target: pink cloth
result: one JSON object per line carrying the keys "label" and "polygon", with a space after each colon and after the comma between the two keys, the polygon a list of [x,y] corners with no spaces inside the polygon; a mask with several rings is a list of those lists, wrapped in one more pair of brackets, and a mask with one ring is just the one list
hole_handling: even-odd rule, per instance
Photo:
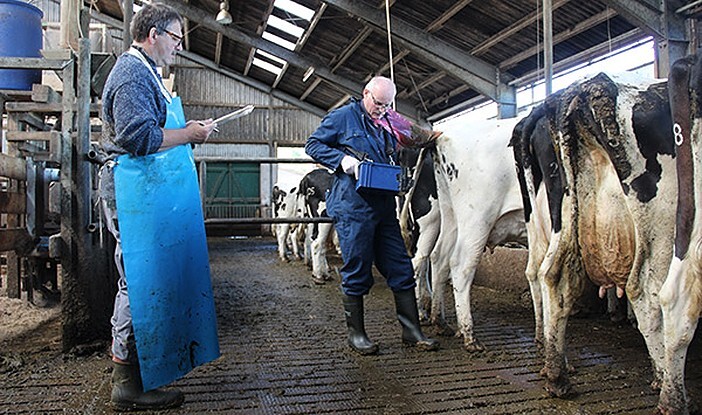
{"label": "pink cloth", "polygon": [[401,146],[409,146],[412,142],[412,134],[411,129],[412,123],[407,119],[392,109],[387,109],[386,117],[376,120],[376,123],[395,135]]}

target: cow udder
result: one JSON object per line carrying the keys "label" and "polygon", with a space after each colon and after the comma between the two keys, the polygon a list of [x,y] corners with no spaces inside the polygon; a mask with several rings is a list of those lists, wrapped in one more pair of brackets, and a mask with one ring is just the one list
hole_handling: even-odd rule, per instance
{"label": "cow udder", "polygon": [[602,152],[592,151],[586,163],[589,168],[587,183],[578,183],[578,236],[584,268],[591,281],[600,286],[611,286],[612,283],[624,289],[633,264],[635,253],[635,230],[616,173]]}

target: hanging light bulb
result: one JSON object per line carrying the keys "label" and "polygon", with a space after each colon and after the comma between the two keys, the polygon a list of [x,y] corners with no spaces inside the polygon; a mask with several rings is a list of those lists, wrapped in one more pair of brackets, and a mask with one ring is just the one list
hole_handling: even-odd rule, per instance
{"label": "hanging light bulb", "polygon": [[223,0],[220,4],[220,10],[216,17],[216,22],[225,25],[231,24],[233,20],[231,15],[228,11],[229,6],[228,4],[228,0]]}

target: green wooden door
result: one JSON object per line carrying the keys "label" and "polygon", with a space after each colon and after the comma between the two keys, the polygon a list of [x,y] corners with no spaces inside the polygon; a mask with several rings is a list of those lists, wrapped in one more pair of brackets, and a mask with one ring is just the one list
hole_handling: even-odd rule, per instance
{"label": "green wooden door", "polygon": [[226,163],[208,163],[206,167],[206,185],[205,218],[244,218],[260,216],[260,169],[258,163],[248,163],[228,162]]}

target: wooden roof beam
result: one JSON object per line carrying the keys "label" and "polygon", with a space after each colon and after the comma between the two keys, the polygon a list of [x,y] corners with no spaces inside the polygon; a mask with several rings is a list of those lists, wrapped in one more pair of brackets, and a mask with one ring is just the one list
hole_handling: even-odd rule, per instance
{"label": "wooden roof beam", "polygon": [[[462,0],[457,2],[428,25],[425,29],[425,32],[432,33],[442,28],[445,23],[474,0]],[[419,96],[420,100],[422,99],[420,91],[435,82],[441,79],[447,75],[444,71],[441,70],[436,73],[429,76],[423,81],[416,85],[413,85],[413,88],[407,88],[397,94],[397,98],[407,98],[412,93],[412,89]],[[404,53],[409,51],[403,50]]]}
{"label": "wooden roof beam", "polygon": [[[572,28],[561,32],[553,36],[553,43],[554,45],[583,32],[584,32],[601,23],[613,17],[618,13],[612,9],[608,9],[581,22]],[[535,46],[515,55],[504,61],[500,62],[499,66],[503,71],[530,57],[540,53],[543,48],[543,44],[541,42],[537,47]]]}
{"label": "wooden roof beam", "polygon": [[604,0],[603,2],[615,10],[628,21],[654,36],[658,38],[666,38],[665,30],[662,25],[663,10],[646,1],[636,0]]}
{"label": "wooden roof beam", "polygon": [[398,98],[405,98],[409,96],[413,91],[417,93],[421,90],[443,78],[447,75],[444,71],[439,71],[428,77],[414,87],[412,88],[407,88],[397,94]]}
{"label": "wooden roof beam", "polygon": [[[268,9],[264,13],[261,24],[258,25],[256,32],[260,37],[267,27],[268,19],[272,13],[274,6],[274,2],[270,2]],[[246,76],[250,70],[252,65],[255,54],[256,48],[252,47],[249,51],[249,55],[247,59],[243,73]],[[218,31],[218,35],[220,34]]]}
{"label": "wooden roof beam", "polygon": [[[456,78],[469,85],[482,94],[496,100],[498,96],[498,86],[495,80],[500,79],[501,88],[510,88],[505,84],[513,78],[499,71],[497,67],[467,54],[455,47],[446,43],[439,39],[397,18],[391,18],[393,33],[397,39],[397,43],[409,50],[415,55],[436,67],[444,70]],[[326,0],[329,4],[362,19],[379,30],[384,32],[385,24],[384,13],[380,11],[367,6],[357,0]]]}
{"label": "wooden roof beam", "polygon": [[[223,26],[216,22],[213,16],[199,9],[186,4],[182,1],[174,0],[168,4],[183,16],[215,32],[220,32],[228,39],[248,45],[272,54],[286,61],[291,65],[305,70],[311,66],[315,67],[315,73],[326,81],[343,91],[351,95],[360,94],[364,86],[348,78],[333,74],[328,67],[317,61],[313,61],[307,58],[260,37],[255,37],[231,26]],[[407,101],[398,101],[397,111],[413,119],[417,118],[416,110],[413,104]]]}
{"label": "wooden roof beam", "polygon": [[325,110],[308,103],[301,101],[294,97],[279,90],[275,89],[264,83],[225,69],[219,66],[212,61],[192,52],[182,51],[178,54],[186,59],[201,65],[209,69],[222,75],[235,80],[264,93],[269,94],[276,98],[316,115],[322,117],[326,114]]}
{"label": "wooden roof beam", "polygon": [[[364,83],[368,82],[372,77],[378,74],[381,74],[390,69],[390,63],[386,63],[380,67],[375,71],[364,78]],[[396,64],[411,52],[405,48],[398,53],[393,56],[393,65]]]}
{"label": "wooden roof beam", "polygon": [[345,49],[330,62],[331,69],[332,73],[339,69],[345,62],[361,45],[373,31],[369,26],[365,26],[347,46]]}
{"label": "wooden roof beam", "polygon": [[[472,49],[470,53],[474,55],[479,55],[525,28],[535,23],[543,15],[543,11],[540,7],[537,12],[536,10],[494,35],[490,37]],[[552,10],[555,10],[568,3],[571,0],[557,0],[552,3]]]}
{"label": "wooden roof beam", "polygon": [[316,77],[313,81],[299,98],[303,102],[311,93],[322,81],[322,79],[318,77]]}
{"label": "wooden roof beam", "polygon": [[427,32],[432,33],[438,30],[443,27],[443,25],[455,15],[472,2],[474,0],[462,0],[457,2],[447,10],[428,25],[425,29]]}

